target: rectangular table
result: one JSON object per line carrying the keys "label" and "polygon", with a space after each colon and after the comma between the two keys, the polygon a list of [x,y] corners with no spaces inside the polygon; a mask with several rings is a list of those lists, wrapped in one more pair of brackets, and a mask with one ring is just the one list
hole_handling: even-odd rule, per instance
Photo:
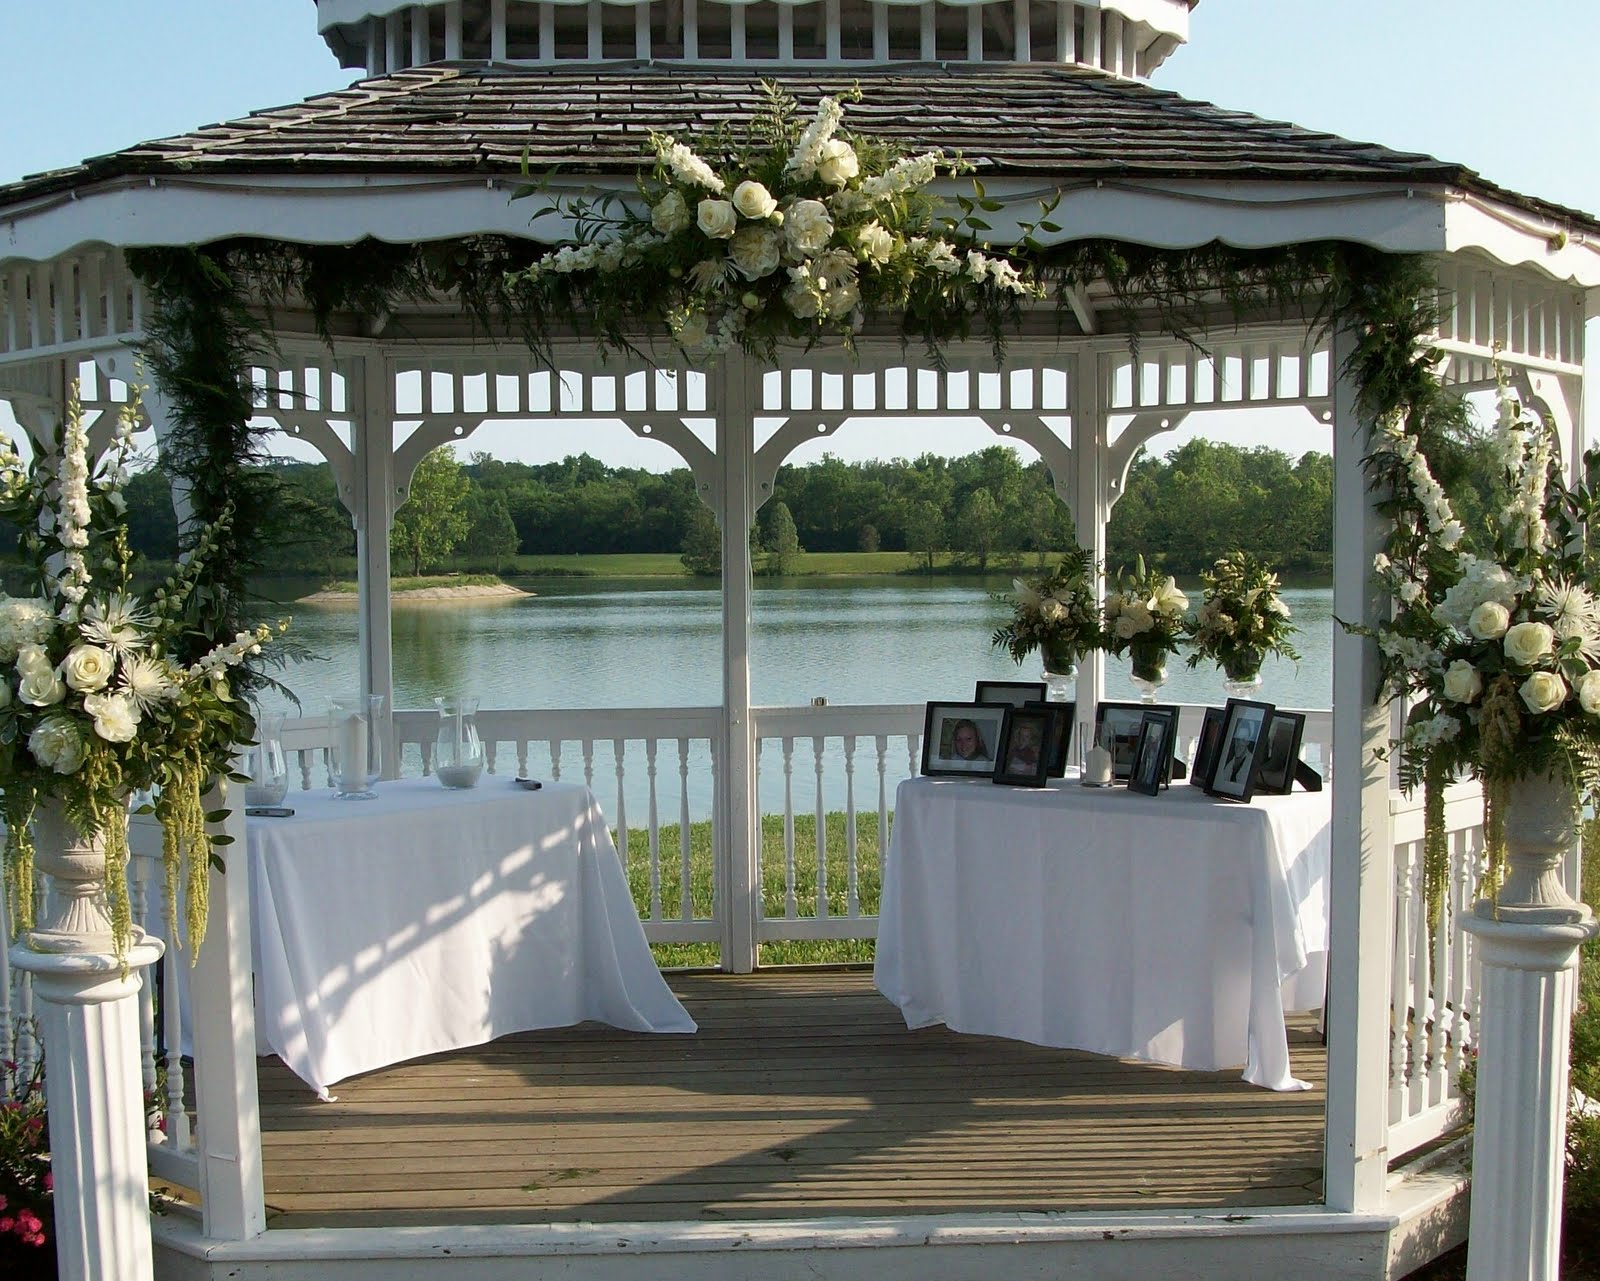
{"label": "rectangular table", "polygon": [[1153,798],[1118,788],[1089,790],[1068,778],[1043,789],[1011,788],[970,780],[914,778],[899,786],[882,899],[875,971],[876,985],[914,1028],[941,1022],[956,1030],[1212,1071],[1244,1063],[1244,1080],[1278,1090],[1308,1088],[1291,1074],[1284,1012],[1321,1006],[1326,970],[1330,793],[1262,797],[1249,804],[1220,801],[1182,783]]}
{"label": "rectangular table", "polygon": [[328,1099],[328,1085],[356,1074],[421,1055],[485,1042],[509,1033],[593,1020],[643,1032],[694,1032],[695,1024],[666,985],[652,957],[603,815],[587,787],[547,782],[539,792],[520,789],[509,779],[486,776],[475,789],[451,792],[430,777],[379,783],[376,800],[335,800],[325,792],[293,794],[294,817],[248,820],[258,1043]]}

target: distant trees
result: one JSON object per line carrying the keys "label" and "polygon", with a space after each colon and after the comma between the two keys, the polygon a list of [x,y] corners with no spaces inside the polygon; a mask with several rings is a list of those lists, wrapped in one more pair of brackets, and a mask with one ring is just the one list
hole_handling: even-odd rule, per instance
{"label": "distant trees", "polygon": [[448,556],[465,538],[469,529],[466,501],[470,488],[469,480],[449,447],[442,447],[425,455],[411,480],[409,500],[396,512],[390,540],[391,554],[403,555],[411,561],[413,575],[419,575],[424,564],[435,565]]}
{"label": "distant trees", "polygon": [[772,504],[767,520],[766,535],[763,541],[764,558],[763,570],[766,574],[782,576],[794,573],[798,565],[801,547],[794,519],[787,505],[780,500]]}
{"label": "distant trees", "polygon": [[696,508],[692,515],[681,545],[681,562],[690,573],[699,576],[715,576],[721,574],[721,534],[715,518],[703,505]]}

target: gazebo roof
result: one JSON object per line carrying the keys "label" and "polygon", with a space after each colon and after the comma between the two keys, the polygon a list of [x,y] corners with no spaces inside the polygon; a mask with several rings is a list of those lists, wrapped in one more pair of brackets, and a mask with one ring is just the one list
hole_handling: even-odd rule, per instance
{"label": "gazebo roof", "polygon": [[322,174],[500,175],[531,169],[626,174],[639,168],[651,130],[684,134],[748,120],[760,102],[760,80],[773,80],[806,103],[861,85],[864,98],[849,108],[848,124],[911,146],[960,150],[985,176],[1048,176],[1055,180],[1151,179],[1449,185],[1597,231],[1600,222],[1588,214],[1502,190],[1463,166],[1218,107],[1086,68],[1049,65],[921,65],[855,74],[666,69],[648,65],[548,69],[475,63],[440,63],[359,82],[349,88],[130,148],[0,187],[0,208],[127,177]]}

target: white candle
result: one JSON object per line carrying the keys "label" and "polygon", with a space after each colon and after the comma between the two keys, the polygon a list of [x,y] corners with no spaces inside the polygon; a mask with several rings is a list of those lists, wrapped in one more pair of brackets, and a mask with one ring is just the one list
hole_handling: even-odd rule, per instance
{"label": "white candle", "polygon": [[1097,743],[1088,749],[1085,757],[1084,778],[1087,783],[1094,785],[1106,785],[1112,781],[1112,756],[1108,750]]}
{"label": "white candle", "polygon": [[367,739],[365,718],[359,715],[351,715],[345,719],[341,727],[340,741],[341,757],[341,790],[348,792],[367,790]]}

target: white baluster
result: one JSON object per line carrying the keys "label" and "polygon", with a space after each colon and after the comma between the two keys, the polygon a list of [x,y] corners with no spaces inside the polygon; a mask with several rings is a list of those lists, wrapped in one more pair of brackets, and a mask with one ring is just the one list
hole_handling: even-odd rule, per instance
{"label": "white baluster", "polygon": [[625,873],[628,867],[628,836],[625,794],[625,738],[613,739],[614,764],[617,798],[617,848]]}
{"label": "white baluster", "polygon": [[650,903],[650,920],[655,921],[660,920],[662,915],[660,868],[660,830],[657,785],[657,764],[658,740],[653,737],[645,739],[647,765],[648,795],[648,820]]}
{"label": "white baluster", "polygon": [[886,867],[886,858],[890,835],[887,798],[887,767],[888,735],[877,735],[875,740],[878,786],[878,804],[877,808],[878,824],[877,840],[878,844],[878,867],[880,894]]}
{"label": "white baluster", "polygon": [[796,919],[798,915],[797,904],[793,793],[793,760],[794,738],[787,736],[782,739],[784,787],[784,842],[786,899],[785,904],[786,919]]}
{"label": "white baluster", "polygon": [[824,792],[824,759],[825,739],[819,735],[812,738],[814,757],[814,769],[816,786],[815,805],[816,884],[815,891],[816,915],[819,920],[828,917],[826,845],[826,816]]}
{"label": "white baluster", "polygon": [[561,781],[561,765],[562,739],[551,739],[548,744],[550,759],[552,781]]}
{"label": "white baluster", "polygon": [[[687,922],[693,919],[692,900],[690,827],[691,823],[688,787],[688,775],[689,739],[678,738],[680,819],[679,826],[679,839],[680,919]],[[715,833],[715,822],[713,818],[713,837]]]}
{"label": "white baluster", "polygon": [[593,760],[594,740],[586,737],[581,740],[581,751],[583,766],[584,785],[592,791],[594,783],[594,765]]}
{"label": "white baluster", "polygon": [[856,746],[856,735],[846,735],[843,740],[845,760],[846,788],[846,810],[845,814],[846,832],[847,882],[847,914],[852,918],[860,916],[857,833],[854,788],[854,757]]}
{"label": "white baluster", "polygon": [[1407,843],[1397,854],[1395,928],[1391,969],[1391,1043],[1389,1081],[1389,1120],[1393,1125],[1406,1117],[1406,1087],[1409,1045],[1407,1031],[1410,1020],[1414,1017],[1412,995],[1408,988],[1412,911],[1412,887],[1417,848],[1416,843]]}
{"label": "white baluster", "polygon": [[[153,1126],[157,1119],[154,1113],[160,1104],[157,1094],[157,1079],[155,1049],[155,992],[154,973],[146,975],[137,998],[142,1096],[146,1103],[147,1119]],[[131,920],[138,927],[147,917],[149,861],[141,858],[130,858],[127,867]],[[161,1141],[158,1129],[147,1136],[153,1141]]]}

